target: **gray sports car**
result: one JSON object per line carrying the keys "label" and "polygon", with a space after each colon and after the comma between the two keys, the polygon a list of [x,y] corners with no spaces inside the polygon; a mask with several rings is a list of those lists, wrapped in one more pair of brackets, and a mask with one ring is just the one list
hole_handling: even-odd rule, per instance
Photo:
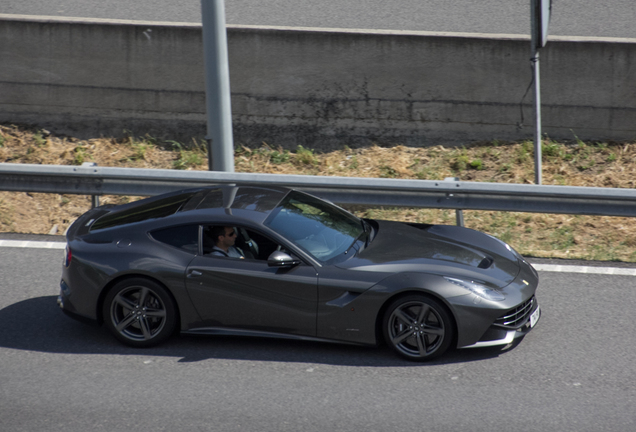
{"label": "gray sports car", "polygon": [[535,295],[539,277],[533,267],[506,243],[486,234],[460,227],[361,219],[328,202],[299,191],[280,187],[204,187],[166,194],[123,205],[96,207],[79,218],[68,231],[66,255],[58,304],[68,315],[105,324],[119,341],[138,348],[160,343],[177,331],[192,334],[232,334],[333,341],[370,345],[386,342],[401,357],[420,362],[443,354],[450,347],[480,347],[508,344],[532,330],[541,315]]}

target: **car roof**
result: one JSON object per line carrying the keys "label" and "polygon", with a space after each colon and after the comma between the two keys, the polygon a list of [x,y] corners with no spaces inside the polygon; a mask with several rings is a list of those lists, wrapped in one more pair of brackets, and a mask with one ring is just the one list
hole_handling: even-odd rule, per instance
{"label": "car roof", "polygon": [[160,195],[120,206],[112,207],[109,212],[98,218],[92,226],[91,231],[128,225],[132,223],[148,221],[172,221],[189,222],[199,218],[224,220],[243,219],[260,225],[292,189],[277,187],[247,186],[229,186],[223,185],[183,190]]}
{"label": "car roof", "polygon": [[245,186],[224,186],[203,189],[188,202],[180,212],[184,216],[190,212],[198,214],[203,213],[210,216],[217,215],[224,215],[248,219],[261,224],[292,189],[277,187]]}

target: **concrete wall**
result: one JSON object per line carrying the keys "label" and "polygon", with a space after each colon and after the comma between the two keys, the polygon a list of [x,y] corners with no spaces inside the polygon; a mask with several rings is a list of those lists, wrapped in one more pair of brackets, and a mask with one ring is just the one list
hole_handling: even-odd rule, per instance
{"label": "concrete wall", "polygon": [[[264,28],[233,26],[228,28],[233,119],[236,144],[259,146],[262,142],[294,149],[298,145],[322,150],[375,143],[390,145],[468,144],[473,141],[533,139],[533,97],[530,91],[523,104],[524,127],[520,128],[522,98],[531,80],[529,39],[515,36],[418,33],[380,31],[374,33],[338,30]],[[205,135],[205,102],[201,29],[199,25],[43,18],[0,16],[0,121],[31,123],[60,132],[83,136],[132,134],[184,140]],[[636,40],[629,39],[553,38],[541,52],[543,131],[553,138],[610,139],[636,139]]]}

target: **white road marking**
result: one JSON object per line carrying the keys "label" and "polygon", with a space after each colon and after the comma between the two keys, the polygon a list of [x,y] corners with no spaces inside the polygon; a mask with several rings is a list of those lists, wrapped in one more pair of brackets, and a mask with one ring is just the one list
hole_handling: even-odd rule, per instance
{"label": "white road marking", "polygon": [[533,267],[538,271],[569,273],[578,273],[604,275],[613,275],[636,276],[636,268],[626,268],[604,267],[579,266],[569,265],[534,264],[533,264]]}
{"label": "white road marking", "polygon": [[66,242],[54,242],[34,241],[12,240],[0,240],[0,247],[28,248],[43,249],[65,249],[66,245]]}

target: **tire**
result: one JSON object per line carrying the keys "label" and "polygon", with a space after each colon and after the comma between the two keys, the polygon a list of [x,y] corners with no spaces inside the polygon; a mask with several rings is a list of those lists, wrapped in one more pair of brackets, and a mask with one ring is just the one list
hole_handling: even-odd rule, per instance
{"label": "tire", "polygon": [[396,299],[390,304],[383,319],[383,330],[385,341],[399,356],[411,361],[426,361],[442,355],[450,346],[454,338],[454,332],[453,320],[444,306],[434,299],[421,295],[412,295]]}
{"label": "tire", "polygon": [[159,344],[170,336],[175,329],[176,317],[176,308],[174,302],[166,289],[157,283],[143,278],[134,278],[117,283],[106,295],[103,306],[103,315],[106,326],[118,340],[127,345],[135,347],[147,347]]}

